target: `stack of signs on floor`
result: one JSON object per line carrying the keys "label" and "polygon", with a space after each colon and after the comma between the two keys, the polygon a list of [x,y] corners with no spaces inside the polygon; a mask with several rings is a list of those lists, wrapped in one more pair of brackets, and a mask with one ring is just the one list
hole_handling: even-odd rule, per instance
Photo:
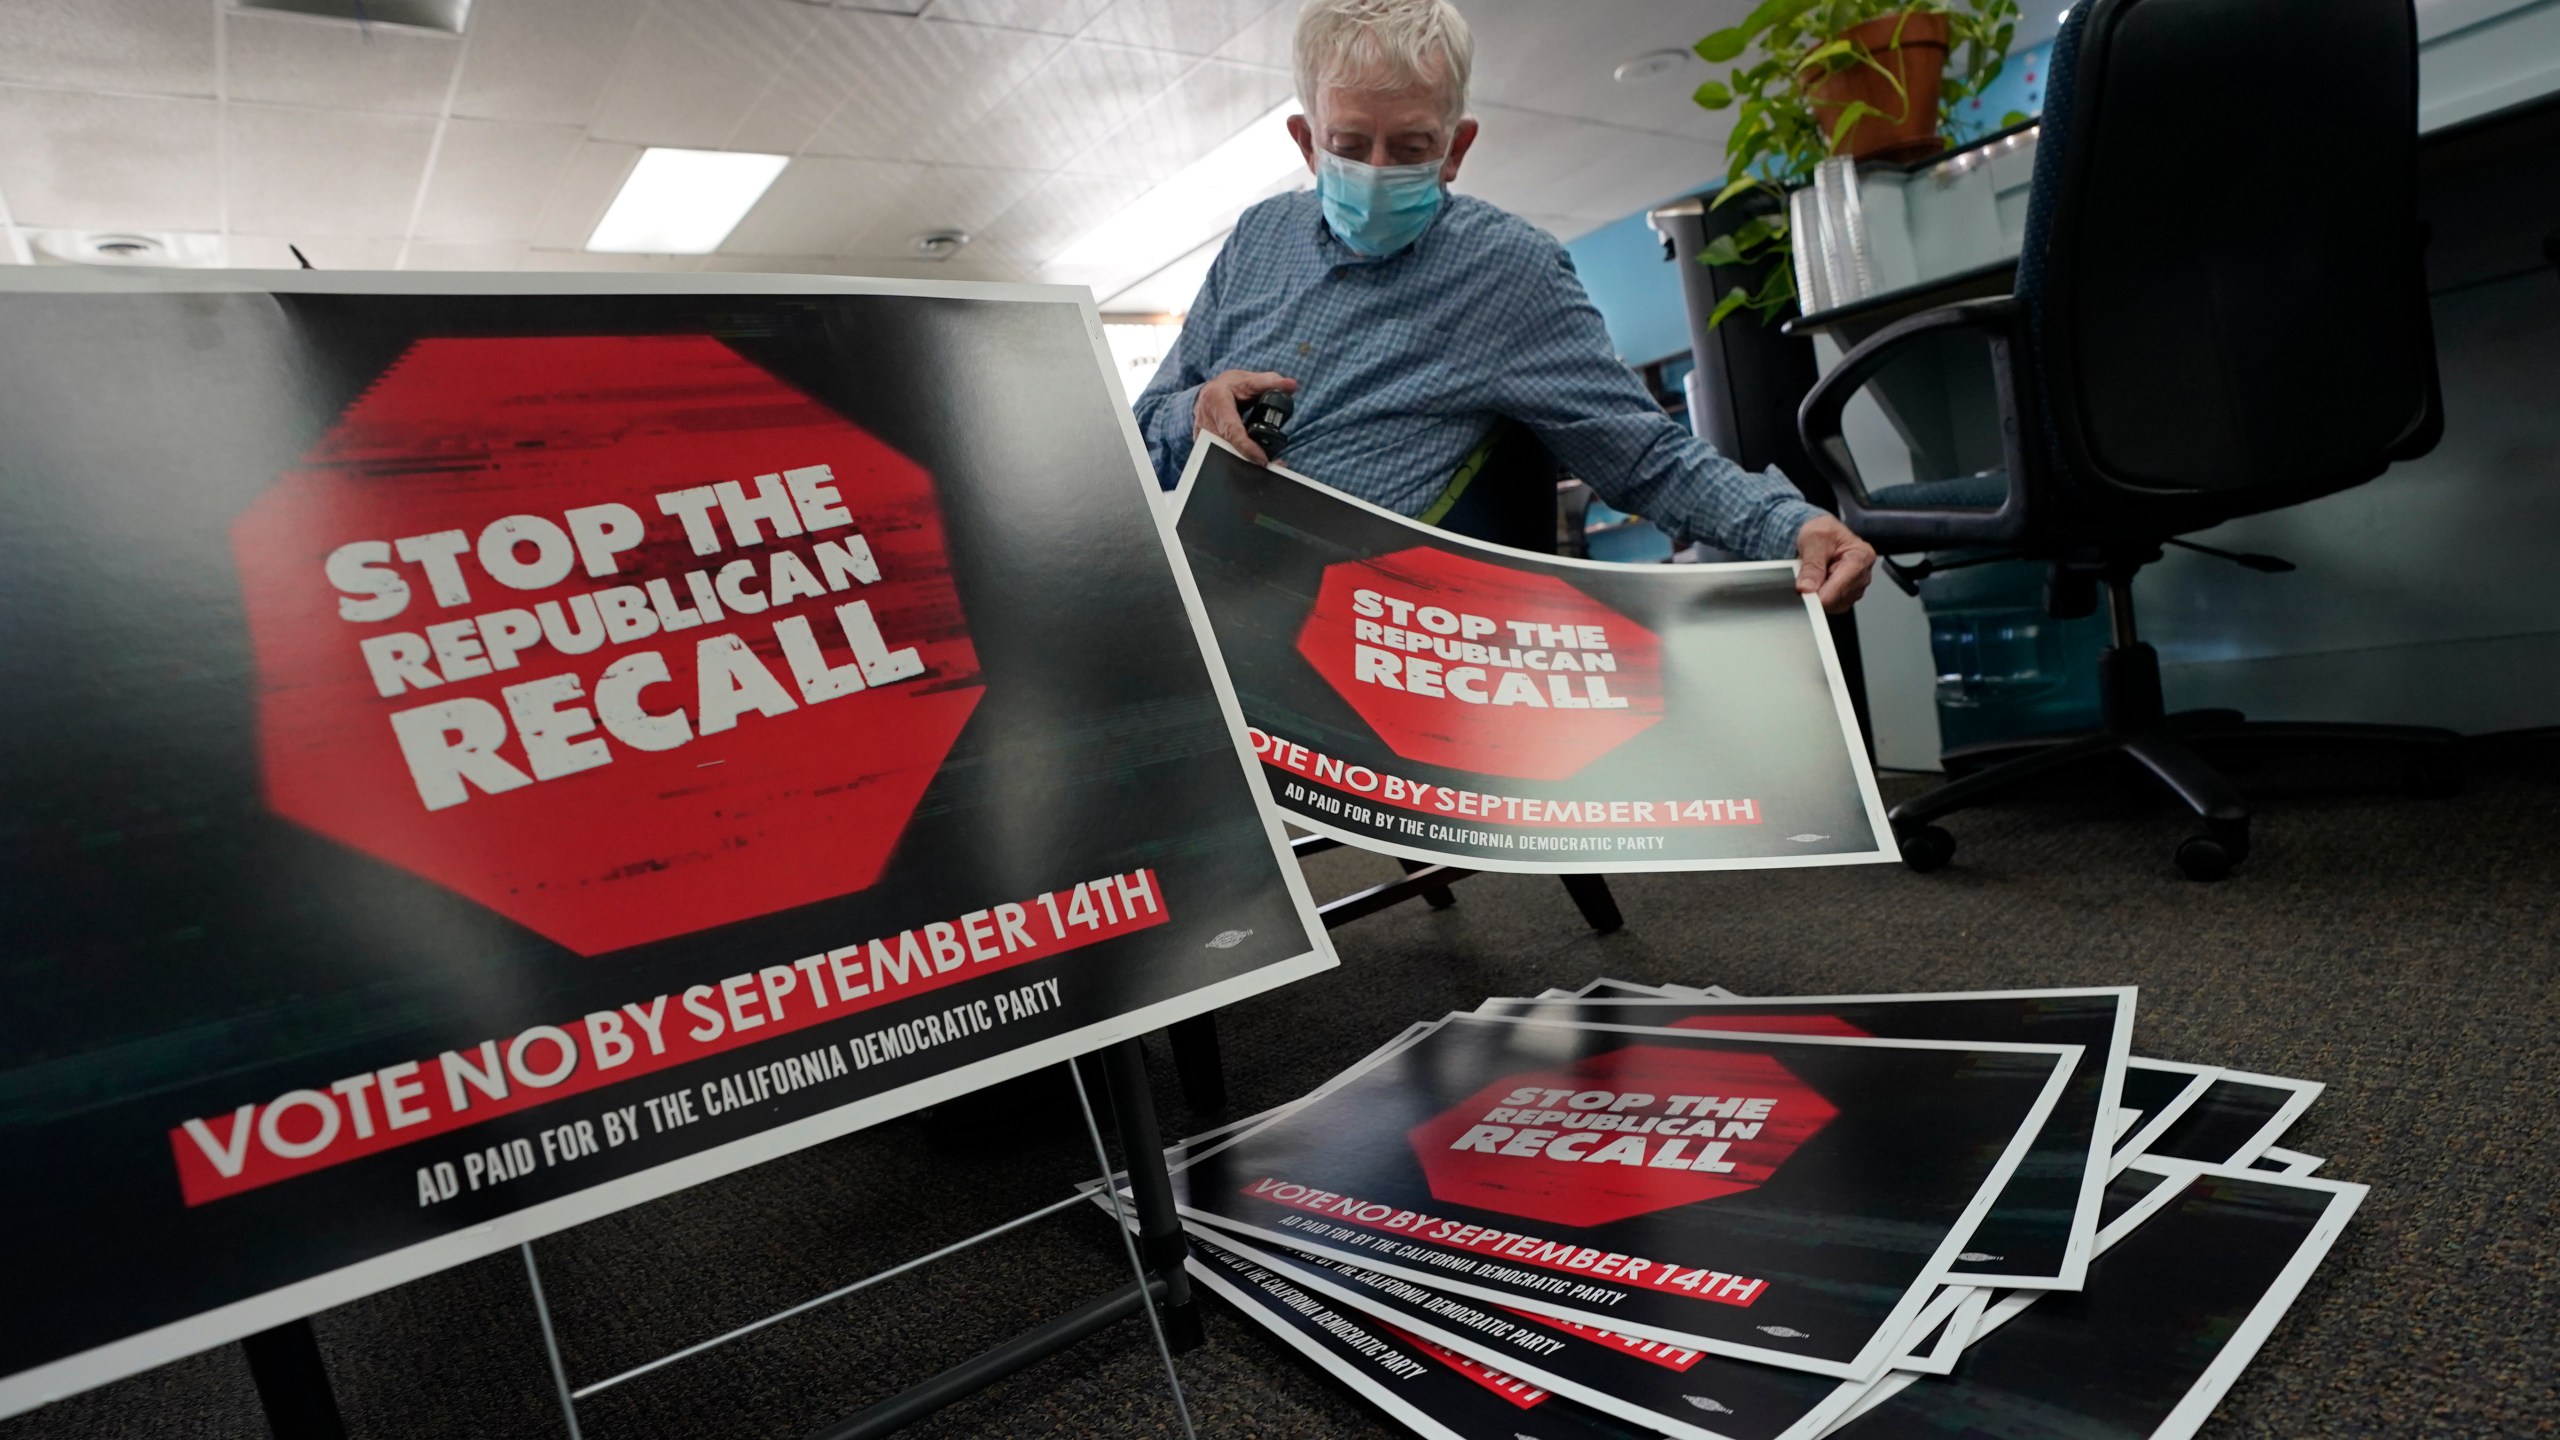
{"label": "stack of signs on floor", "polygon": [[2365,1192],[2309,1174],[2321,1161],[2273,1145],[2318,1094],[2318,1084],[2132,1057],[2132,988],[1772,998],[1601,981],[1418,1024],[1304,1099],[1187,1142],[1168,1153],[1200,1283],[1414,1433],[1451,1440],[1670,1435],[1705,1440],[1928,1436],[2141,1437],[2191,1435],[2281,1317]]}

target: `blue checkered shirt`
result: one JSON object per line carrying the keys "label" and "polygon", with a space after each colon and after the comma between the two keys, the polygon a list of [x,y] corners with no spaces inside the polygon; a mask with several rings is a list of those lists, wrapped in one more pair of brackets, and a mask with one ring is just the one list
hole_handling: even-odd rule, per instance
{"label": "blue checkered shirt", "polygon": [[1222,370],[1273,371],[1301,382],[1284,459],[1289,467],[1387,509],[1414,516],[1439,496],[1467,455],[1506,417],[1528,424],[1560,462],[1611,504],[1749,559],[1792,557],[1798,530],[1817,513],[1778,471],[1746,472],[1672,420],[1614,355],[1608,333],[1558,241],[1478,198],[1453,194],[1420,240],[1387,258],[1361,257],[1330,232],[1312,191],[1267,199],[1246,212],[1218,255],[1171,353],[1133,408],[1163,486],[1176,485],[1193,442],[1196,387]]}

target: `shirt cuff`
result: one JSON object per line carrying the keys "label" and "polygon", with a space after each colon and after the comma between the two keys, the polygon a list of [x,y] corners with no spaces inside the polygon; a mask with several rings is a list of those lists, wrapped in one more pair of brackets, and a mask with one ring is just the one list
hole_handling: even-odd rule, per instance
{"label": "shirt cuff", "polygon": [[1808,522],[1827,513],[1803,499],[1777,471],[1770,470],[1764,476],[1783,492],[1772,496],[1755,522],[1745,527],[1745,533],[1738,538],[1746,559],[1792,559],[1796,557],[1798,534]]}
{"label": "shirt cuff", "polygon": [[1162,490],[1169,492],[1177,488],[1190,451],[1199,385],[1158,395],[1138,420]]}

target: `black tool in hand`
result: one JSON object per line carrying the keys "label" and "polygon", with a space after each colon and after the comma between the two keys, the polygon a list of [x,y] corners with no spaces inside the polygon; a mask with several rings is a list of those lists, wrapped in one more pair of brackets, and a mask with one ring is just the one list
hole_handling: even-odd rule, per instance
{"label": "black tool in hand", "polygon": [[1294,397],[1289,391],[1275,389],[1259,394],[1242,409],[1241,419],[1246,435],[1270,458],[1276,458],[1287,440],[1283,428],[1294,412]]}

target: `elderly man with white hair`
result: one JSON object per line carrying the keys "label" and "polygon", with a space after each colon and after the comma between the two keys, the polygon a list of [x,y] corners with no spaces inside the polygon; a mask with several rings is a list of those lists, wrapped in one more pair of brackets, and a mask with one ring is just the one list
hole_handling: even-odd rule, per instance
{"label": "elderly man with white hair", "polygon": [[1213,432],[1258,463],[1268,459],[1243,431],[1238,404],[1274,388],[1297,393],[1288,454],[1290,465],[1341,490],[1412,517],[1435,514],[1506,419],[1525,423],[1564,464],[1613,504],[1747,558],[1798,558],[1798,588],[1841,612],[1865,590],[1876,554],[1838,521],[1808,504],[1778,472],[1747,473],[1672,421],[1616,358],[1604,326],[1559,243],[1488,202],[1447,191],[1478,134],[1465,109],[1473,42],[1450,0],[1308,0],[1297,24],[1293,56],[1303,113],[1286,122],[1317,179],[1315,189],[1269,199],[1246,211],[1215,261],[1172,353],[1134,407],[1161,483],[1175,485],[1197,432]]}

